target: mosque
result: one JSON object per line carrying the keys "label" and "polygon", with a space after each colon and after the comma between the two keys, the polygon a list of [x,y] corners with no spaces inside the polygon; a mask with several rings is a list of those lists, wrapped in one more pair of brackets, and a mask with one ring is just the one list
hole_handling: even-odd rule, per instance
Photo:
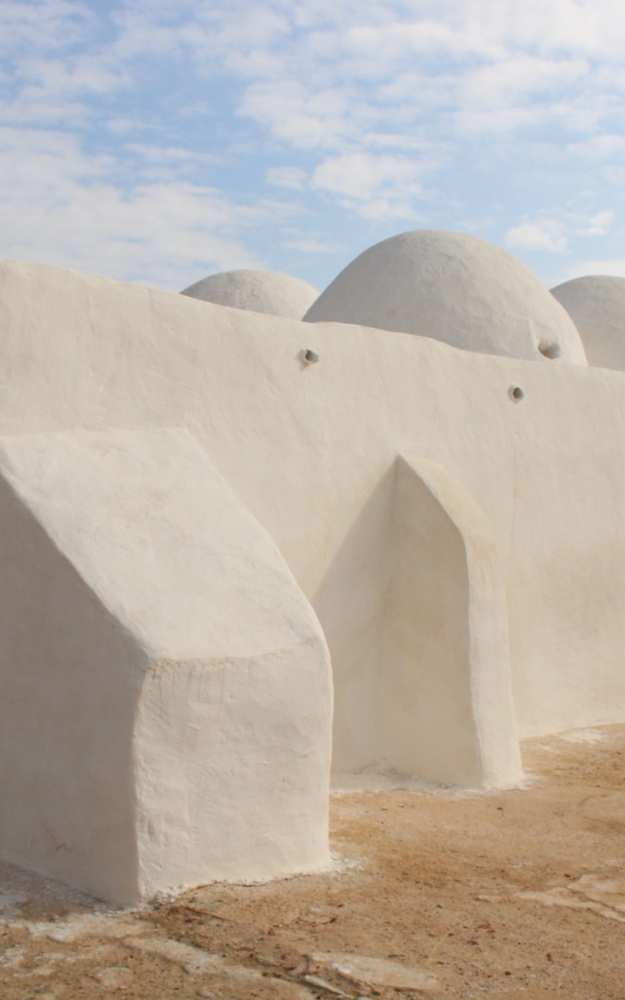
{"label": "mosque", "polygon": [[423,230],[397,235],[363,252],[321,293],[293,277],[249,269],[211,276],[176,294],[43,265],[7,261],[0,264],[0,659],[0,857],[122,904],[214,880],[252,880],[327,867],[330,781],[381,767],[441,785],[484,790],[518,786],[523,779],[519,742],[523,737],[625,721],[625,278],[584,277],[549,290],[512,254],[473,235]]}

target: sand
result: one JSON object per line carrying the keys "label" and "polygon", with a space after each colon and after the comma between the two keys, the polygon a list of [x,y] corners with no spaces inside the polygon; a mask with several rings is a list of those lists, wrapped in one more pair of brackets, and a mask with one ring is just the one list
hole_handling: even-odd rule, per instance
{"label": "sand", "polygon": [[0,996],[5,1000],[70,1000],[124,997],[146,1000],[205,998],[288,1000],[340,997],[500,997],[504,1000],[623,1000],[625,989],[625,726],[611,726],[523,743],[526,787],[492,795],[467,795],[448,790],[390,788],[374,791],[375,776],[366,775],[367,789],[335,792],[332,801],[334,867],[328,872],[251,886],[213,885],[136,910],[116,910],[6,865],[0,870]]}

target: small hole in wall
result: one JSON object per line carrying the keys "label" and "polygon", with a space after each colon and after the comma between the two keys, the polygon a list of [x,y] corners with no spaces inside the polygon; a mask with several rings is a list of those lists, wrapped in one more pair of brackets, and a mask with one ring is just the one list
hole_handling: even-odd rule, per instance
{"label": "small hole in wall", "polygon": [[523,399],[525,394],[521,387],[517,386],[511,386],[509,390],[509,394],[511,399],[515,402],[519,402]]}
{"label": "small hole in wall", "polygon": [[560,357],[561,353],[561,348],[559,344],[545,341],[541,341],[538,346],[539,352],[545,357],[549,359],[556,359]]}
{"label": "small hole in wall", "polygon": [[319,359],[319,355],[311,349],[304,349],[301,355],[303,362],[308,365],[318,363]]}

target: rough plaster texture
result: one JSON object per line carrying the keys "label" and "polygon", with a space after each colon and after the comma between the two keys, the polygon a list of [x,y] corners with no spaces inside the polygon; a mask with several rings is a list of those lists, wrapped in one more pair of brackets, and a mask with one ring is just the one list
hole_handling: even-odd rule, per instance
{"label": "rough plaster texture", "polygon": [[381,755],[402,772],[427,775],[436,781],[475,787],[502,787],[520,780],[522,772],[511,686],[505,576],[491,526],[473,500],[435,463],[413,456],[402,456],[395,465],[391,581],[387,598],[383,644]]}
{"label": "rough plaster texture", "polygon": [[559,360],[581,365],[586,364],[583,346],[571,318],[526,266],[509,252],[485,240],[465,234],[442,231],[418,230],[392,237],[368,249],[346,267],[311,306],[304,318],[307,322],[334,321],[427,336],[466,350],[530,360]]}
{"label": "rough plaster texture", "polygon": [[[138,430],[165,425],[188,427],[213,465],[278,546],[302,590],[316,610],[331,651],[336,692],[335,759],[337,766],[365,767],[387,752],[430,778],[442,778],[440,753],[430,753],[414,723],[427,717],[423,697],[428,683],[449,718],[450,751],[444,760],[446,781],[490,784],[512,781],[517,770],[508,700],[501,575],[505,578],[512,699],[519,734],[528,735],[624,719],[625,683],[621,652],[625,643],[625,524],[622,501],[625,485],[625,393],[622,373],[567,364],[540,363],[460,350],[431,338],[341,324],[311,324],[245,312],[54,268],[8,262],[0,265],[0,435],[118,427]],[[410,618],[437,614],[443,626],[428,637],[427,670],[420,679],[422,640]],[[444,557],[430,567],[432,593],[428,595],[424,560],[436,559],[436,542],[422,524],[437,525]],[[389,737],[393,690],[405,700],[396,714],[405,730]],[[319,355],[319,364],[304,365],[301,352],[307,348]],[[434,676],[437,638],[445,675]],[[286,686],[279,717],[289,712],[291,694]],[[329,720],[328,698],[322,694],[319,713]]]}
{"label": "rough plaster texture", "polygon": [[228,486],[186,430],[138,430],[9,436],[0,439],[0,706],[0,851],[4,858],[118,902],[134,902],[155,892],[218,878],[253,878],[317,868],[328,863],[327,825],[332,697],[329,657],[320,625],[270,538]]}
{"label": "rough plaster texture", "polygon": [[589,365],[625,371],[625,278],[609,276],[585,276],[564,283],[552,289],[552,294],[568,312],[576,326],[584,345]]}
{"label": "rough plaster texture", "polygon": [[284,274],[260,270],[242,269],[210,276],[188,287],[181,294],[219,305],[300,320],[319,295],[314,287],[299,279]]}
{"label": "rough plaster texture", "polygon": [[383,760],[400,772],[424,776],[431,780],[471,787],[502,787],[517,783],[522,775],[516,721],[512,699],[505,574],[492,528],[471,497],[436,463],[416,456],[400,456],[372,495],[329,572],[316,600],[334,656],[335,708],[333,747],[334,768],[342,774],[364,768],[374,760]]}

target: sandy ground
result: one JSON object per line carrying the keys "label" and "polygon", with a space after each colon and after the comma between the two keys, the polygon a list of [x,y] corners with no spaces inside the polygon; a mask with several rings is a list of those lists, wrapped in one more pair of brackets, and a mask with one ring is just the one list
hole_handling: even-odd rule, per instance
{"label": "sandy ground", "polygon": [[185,1000],[196,997],[271,1000],[329,1000],[333,997],[501,997],[507,1000],[625,1000],[625,725],[526,742],[524,752],[528,786],[496,795],[470,796],[402,788],[333,794],[333,848],[338,859],[332,872],[251,886],[212,885],[138,911],[115,911],[9,866],[0,868],[0,999],[10,1000],[73,1000],[122,996],[139,1000]]}

